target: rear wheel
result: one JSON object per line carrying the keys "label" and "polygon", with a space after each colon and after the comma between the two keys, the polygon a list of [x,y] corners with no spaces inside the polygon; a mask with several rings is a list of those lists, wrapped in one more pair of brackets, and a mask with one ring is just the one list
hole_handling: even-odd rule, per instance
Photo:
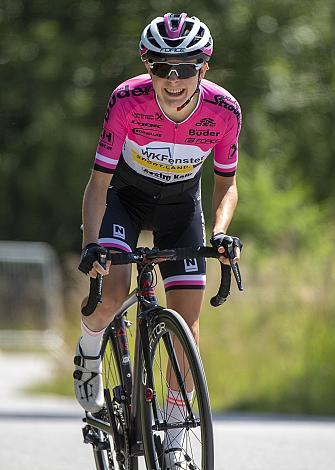
{"label": "rear wheel", "polygon": [[[131,370],[129,358],[129,352],[125,353],[125,345],[127,342],[126,329],[125,324],[123,319],[113,322],[106,332],[104,338],[101,351],[102,357],[103,375],[103,379],[105,399],[105,408],[94,416],[112,426],[113,432],[113,437],[99,430],[92,428],[92,432],[99,441],[96,445],[93,445],[95,463],[98,470],[137,470],[138,466],[137,458],[130,456],[129,439],[127,425],[128,419],[127,415],[128,411],[124,398],[127,394],[127,387],[131,386]],[[122,340],[123,348],[122,354],[117,345]],[[122,377],[127,377],[127,383],[124,383]]]}
{"label": "rear wheel", "polygon": [[[214,470],[214,455],[213,434],[210,405],[207,386],[204,371],[198,350],[193,337],[186,323],[175,311],[164,309],[157,314],[149,335],[151,365],[153,373],[154,390],[149,389],[147,383],[147,372],[143,363],[141,403],[142,432],[147,468],[155,470],[170,468],[196,470]],[[175,347],[178,351],[178,359],[175,351]]]}

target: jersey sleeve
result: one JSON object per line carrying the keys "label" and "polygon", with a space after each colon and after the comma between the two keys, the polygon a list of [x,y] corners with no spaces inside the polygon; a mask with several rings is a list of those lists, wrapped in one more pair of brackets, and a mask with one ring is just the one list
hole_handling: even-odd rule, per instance
{"label": "jersey sleeve", "polygon": [[116,96],[117,90],[111,96],[108,103],[104,119],[103,128],[99,140],[96,152],[94,167],[94,169],[103,172],[112,174],[116,168],[127,133],[125,113],[123,108]]}
{"label": "jersey sleeve", "polygon": [[223,176],[234,176],[237,170],[238,156],[238,139],[241,127],[242,116],[240,108],[237,102],[235,101],[230,103],[228,109],[231,112],[227,121],[227,125],[226,130],[221,140],[214,146],[214,173]]}

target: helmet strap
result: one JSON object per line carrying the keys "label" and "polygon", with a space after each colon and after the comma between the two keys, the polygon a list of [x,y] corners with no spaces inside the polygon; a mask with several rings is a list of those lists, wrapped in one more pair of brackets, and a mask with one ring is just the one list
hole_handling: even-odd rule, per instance
{"label": "helmet strap", "polygon": [[187,106],[194,96],[195,94],[199,92],[200,80],[201,82],[200,73],[201,72],[199,69],[198,80],[197,85],[195,90],[191,96],[190,97],[190,98],[185,101],[182,105],[177,107],[177,111],[181,111],[186,106]]}

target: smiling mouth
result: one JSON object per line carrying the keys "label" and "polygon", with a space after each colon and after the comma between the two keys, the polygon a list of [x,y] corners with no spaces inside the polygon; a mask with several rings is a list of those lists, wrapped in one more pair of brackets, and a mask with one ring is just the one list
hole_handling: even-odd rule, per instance
{"label": "smiling mouth", "polygon": [[170,96],[181,96],[184,91],[185,90],[181,88],[177,89],[169,89],[165,88],[166,93]]}

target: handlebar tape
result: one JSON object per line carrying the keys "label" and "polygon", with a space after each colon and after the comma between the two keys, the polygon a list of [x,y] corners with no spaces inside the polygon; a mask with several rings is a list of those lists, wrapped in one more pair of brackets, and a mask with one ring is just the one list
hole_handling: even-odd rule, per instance
{"label": "handlebar tape", "polygon": [[[96,278],[90,278],[90,289],[89,294],[86,305],[82,307],[81,311],[84,316],[88,316],[92,314],[95,310],[98,304],[98,303],[102,302],[102,291],[103,277],[101,274],[97,274]],[[98,254],[98,261],[101,266],[106,267],[107,253],[106,249],[102,248]]]}
{"label": "handlebar tape", "polygon": [[84,316],[88,316],[92,314],[95,310],[99,302],[101,302],[101,292],[99,288],[100,284],[102,281],[102,275],[98,274],[96,278],[90,278],[90,289],[88,299],[86,305],[82,307],[81,311]]}
{"label": "handlebar tape", "polygon": [[211,298],[210,302],[213,307],[217,307],[221,305],[226,301],[229,294],[230,294],[231,276],[231,269],[230,265],[227,265],[220,263],[221,269],[221,280],[218,292],[215,296]]}

